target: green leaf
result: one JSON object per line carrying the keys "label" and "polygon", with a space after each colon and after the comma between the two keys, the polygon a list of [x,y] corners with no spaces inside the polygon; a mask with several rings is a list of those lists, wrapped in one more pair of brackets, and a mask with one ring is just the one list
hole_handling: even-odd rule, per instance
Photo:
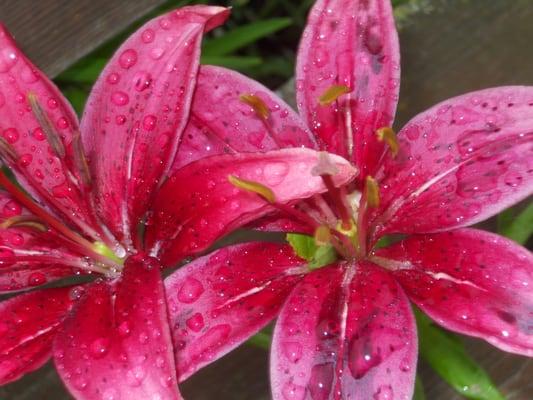
{"label": "green leaf", "polygon": [[302,258],[308,261],[312,260],[317,250],[318,246],[316,246],[314,238],[307,235],[292,233],[285,235],[287,240],[297,255]]}
{"label": "green leaf", "polygon": [[533,233],[533,203],[531,203],[515,217],[512,208],[501,213],[498,218],[499,233],[521,244],[525,244]]}
{"label": "green leaf", "polygon": [[258,57],[244,56],[201,56],[201,64],[216,65],[221,66],[232,69],[241,70],[259,66],[264,62],[262,58]]}
{"label": "green leaf", "polygon": [[62,91],[65,96],[70,102],[75,110],[80,116],[83,111],[84,106],[88,96],[89,92],[89,88],[82,88],[75,86],[66,86],[62,88]]}
{"label": "green leaf", "polygon": [[202,53],[209,56],[221,56],[226,55],[242,48],[258,40],[284,28],[291,24],[291,20],[287,18],[275,18],[264,20],[251,23],[234,29],[217,38],[205,41]]}
{"label": "green leaf", "polygon": [[328,265],[334,262],[337,258],[337,254],[333,246],[329,245],[330,246],[322,246],[318,247],[316,251],[312,260],[308,264],[309,269],[312,270]]}
{"label": "green leaf", "polygon": [[438,374],[459,393],[466,398],[478,400],[504,400],[504,398],[493,383],[484,369],[468,356],[461,341],[454,335],[444,331],[437,326],[426,316],[418,310],[414,310],[417,321],[419,340],[419,350],[421,355]]}
{"label": "green leaf", "polygon": [[271,349],[270,348],[271,340],[271,335],[268,333],[260,331],[248,339],[247,343],[254,346],[267,350]]}
{"label": "green leaf", "polygon": [[107,62],[107,58],[95,57],[88,57],[81,60],[56,77],[56,81],[67,82],[81,83],[88,84],[92,84],[97,78]]}
{"label": "green leaf", "polygon": [[426,398],[422,381],[418,375],[417,375],[415,383],[415,388],[413,396],[413,400],[426,400]]}

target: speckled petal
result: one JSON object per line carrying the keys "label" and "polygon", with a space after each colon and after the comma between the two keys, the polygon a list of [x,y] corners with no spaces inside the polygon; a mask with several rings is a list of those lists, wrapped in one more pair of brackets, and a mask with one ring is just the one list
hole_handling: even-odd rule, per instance
{"label": "speckled petal", "polygon": [[172,11],[145,24],[124,43],[110,61],[96,83],[88,100],[81,126],[84,146],[88,154],[90,168],[95,179],[93,188],[95,205],[100,216],[115,235],[125,243],[129,244],[129,235],[135,233],[135,227],[146,211],[150,199],[161,180],[170,168],[179,140],[187,122],[199,62],[200,46],[203,33],[223,22],[229,13],[227,8],[206,6],[191,6]]}
{"label": "speckled petal", "polygon": [[533,87],[520,87],[516,86],[488,89],[471,93],[448,100],[415,117],[399,133],[400,151],[396,159],[386,157],[377,176],[380,185],[381,205],[373,222],[376,235],[393,232],[408,233],[434,232],[473,224],[494,215],[533,193]]}
{"label": "speckled petal", "polygon": [[513,242],[495,234],[473,229],[462,229],[444,233],[411,237],[389,248],[381,250],[380,255],[406,264],[404,268],[394,273],[412,300],[430,316],[446,328],[461,333],[482,338],[503,350],[533,357],[533,297],[531,288],[533,284],[533,255],[529,251]]}
{"label": "speckled petal", "polygon": [[408,300],[391,275],[368,263],[361,263],[356,265],[341,264],[321,269],[308,275],[292,292],[280,313],[274,334],[271,353],[271,377],[273,398],[277,400],[298,399],[352,399],[357,400],[380,399],[407,399],[412,397],[416,368],[417,346],[416,328]]}
{"label": "speckled petal", "polygon": [[[398,98],[400,71],[400,57],[397,33],[394,24],[390,0],[318,0],[312,9],[300,44],[296,72],[297,103],[301,114],[326,149],[350,159],[362,171],[359,179],[363,180],[367,174],[373,174],[384,149],[383,143],[377,140],[376,129],[392,125]],[[332,85],[343,85],[351,90],[349,94],[343,95],[329,105],[320,105],[319,98]]]}
{"label": "speckled petal", "polygon": [[170,323],[172,328],[179,380],[184,380],[199,369],[223,356],[262,328],[276,316],[289,292],[307,270],[306,262],[296,257],[289,246],[265,243],[251,243],[224,248],[204,257],[200,258],[180,269],[165,280]]}
{"label": "speckled petal", "polygon": [[[99,230],[87,202],[88,188],[82,179],[82,174],[75,156],[75,138],[79,138],[77,118],[69,103],[51,81],[25,57],[5,28],[0,23],[0,159],[12,170],[23,187],[46,207],[91,236],[96,237]],[[32,107],[31,96],[35,99]]]}
{"label": "speckled petal", "polygon": [[53,338],[59,325],[72,305],[71,292],[75,287],[65,287],[61,288],[47,289],[17,296],[0,303],[0,385],[19,379],[23,375],[40,367],[50,358]]}
{"label": "speckled petal", "polygon": [[85,292],[57,335],[54,344],[54,359],[58,372],[69,390],[76,398],[92,400],[114,399],[142,400],[155,398],[172,400],[181,399],[178,389],[163,286],[158,262],[154,259],[137,255],[126,260],[125,267],[121,278],[114,287],[103,281],[97,281],[86,288]]}
{"label": "speckled petal", "polygon": [[[236,72],[221,67],[209,66],[201,66],[198,76],[191,111],[191,117],[183,136],[173,167],[174,170],[197,159],[212,155],[232,153],[265,151],[291,147],[301,147],[316,148],[315,139],[299,116],[281,99],[264,86]],[[240,95],[252,95],[259,99],[267,109],[268,116],[263,117],[255,112],[251,106],[240,99]]]}
{"label": "speckled petal", "polygon": [[[240,189],[229,182],[228,177],[232,175],[240,179],[257,182],[271,189],[275,197],[275,203],[286,204],[326,191],[326,187],[319,176],[313,176],[311,172],[319,159],[319,153],[313,150],[303,148],[278,150],[262,153],[243,153],[208,157],[189,164],[179,170],[166,181],[159,192],[153,207],[153,215],[147,227],[146,238],[147,248],[152,249],[152,254],[159,254],[164,266],[171,266],[186,256],[198,253],[206,249],[216,240],[225,234],[258,218],[275,209],[269,202],[257,194]],[[336,185],[351,182],[357,171],[345,160],[335,155],[329,156],[338,173],[333,177]]]}

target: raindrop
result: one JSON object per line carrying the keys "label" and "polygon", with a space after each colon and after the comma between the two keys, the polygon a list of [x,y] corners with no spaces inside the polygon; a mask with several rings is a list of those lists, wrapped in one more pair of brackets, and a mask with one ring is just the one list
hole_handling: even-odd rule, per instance
{"label": "raindrop", "polygon": [[140,92],[145,90],[145,89],[149,88],[152,82],[152,77],[148,72],[142,71],[141,70],[134,78],[134,86],[136,90]]}
{"label": "raindrop", "polygon": [[142,344],[146,344],[148,341],[149,337],[147,333],[145,332],[141,332],[139,335],[139,342]]}
{"label": "raindrop", "polygon": [[333,381],[334,367],[332,363],[322,364],[316,365],[312,367],[310,380],[308,386],[312,399],[320,400],[324,400],[328,399],[331,391]]}
{"label": "raindrop", "polygon": [[45,275],[45,274],[39,272],[35,272],[31,274],[30,274],[28,278],[28,285],[33,286],[37,286],[46,283],[47,279]]}
{"label": "raindrop", "polygon": [[178,300],[183,303],[188,303],[186,304],[194,303],[201,295],[205,291],[200,281],[192,277],[188,277],[183,284],[180,289],[178,293]]}
{"label": "raindrop", "polygon": [[161,58],[164,54],[165,53],[165,49],[161,48],[153,48],[150,54],[153,59],[157,60]]}
{"label": "raindrop", "polygon": [[30,154],[25,154],[21,156],[19,160],[19,163],[21,167],[26,167],[30,165],[33,159],[33,156]]}
{"label": "raindrop", "polygon": [[131,370],[127,372],[126,377],[127,382],[130,386],[135,387],[140,386],[145,377],[145,373],[144,368],[140,367],[136,367]]}
{"label": "raindrop", "polygon": [[116,73],[112,73],[108,75],[106,81],[110,84],[116,84],[118,83],[120,79],[120,75]]}
{"label": "raindrop", "polygon": [[120,106],[126,105],[129,101],[129,97],[126,93],[121,91],[117,91],[112,94],[111,99],[112,102],[117,105]]}
{"label": "raindrop", "polygon": [[283,387],[282,390],[282,394],[284,399],[289,400],[303,400],[305,395],[305,387],[300,386],[295,384],[291,382],[287,382]]}
{"label": "raindrop", "polygon": [[131,333],[131,323],[130,325],[129,321],[123,321],[118,327],[118,332],[120,336],[125,337],[129,336]]}
{"label": "raindrop", "polygon": [[155,129],[157,120],[157,117],[153,115],[146,115],[143,120],[143,125],[144,129],[148,131],[152,131]]}
{"label": "raindrop", "polygon": [[40,141],[44,141],[46,138],[46,136],[42,128],[38,127],[36,128],[35,128],[33,132],[33,136],[36,140]]}
{"label": "raindrop", "polygon": [[10,47],[7,47],[1,50],[0,51],[0,73],[5,73],[9,71],[16,63],[18,59],[17,53],[14,49]]}
{"label": "raindrop", "polygon": [[104,357],[107,353],[109,349],[109,340],[106,338],[99,338],[97,339],[91,343],[90,348],[90,352],[94,359],[95,358],[100,358]]}
{"label": "raindrop", "polygon": [[112,388],[107,388],[109,389],[104,390],[102,394],[102,400],[119,400],[119,395],[116,389]]}
{"label": "raindrop", "polygon": [[144,30],[141,35],[141,38],[144,43],[150,43],[154,40],[155,36],[155,32],[152,29],[148,28],[149,29]]}
{"label": "raindrop", "polygon": [[39,78],[37,71],[36,71],[28,66],[27,66],[22,69],[21,74],[21,80],[26,83],[32,83],[36,82]]}
{"label": "raindrop", "polygon": [[119,63],[122,68],[127,69],[131,68],[132,66],[136,64],[137,60],[137,53],[135,50],[131,49],[126,49],[119,57]]}
{"label": "raindrop", "polygon": [[22,207],[16,202],[12,200],[11,200],[7,202],[6,203],[3,208],[3,215],[7,217],[11,217],[13,216],[20,215],[22,211]]}
{"label": "raindrop", "polygon": [[7,141],[8,143],[12,144],[18,141],[19,137],[19,135],[18,131],[14,128],[8,128],[3,132],[3,136]]}
{"label": "raindrop", "polygon": [[376,392],[373,397],[376,400],[392,400],[393,398],[393,391],[391,386],[389,385],[382,385],[384,386],[380,386]]}
{"label": "raindrop", "polygon": [[83,294],[85,289],[82,287],[75,287],[71,289],[69,293],[69,298],[74,301],[79,300]]}
{"label": "raindrop", "polygon": [[69,127],[69,123],[67,119],[63,117],[61,117],[57,120],[56,125],[59,129],[65,129]]}
{"label": "raindrop", "polygon": [[119,125],[123,125],[126,121],[126,116],[124,115],[117,115],[115,119],[116,124]]}
{"label": "raindrop", "polygon": [[288,360],[293,363],[296,363],[301,359],[302,355],[302,346],[300,343],[294,342],[286,342],[282,344],[282,349],[283,353]]}
{"label": "raindrop", "polygon": [[204,326],[204,319],[201,313],[195,313],[195,314],[186,320],[186,324],[189,329],[195,332],[199,332]]}
{"label": "raindrop", "polygon": [[47,103],[49,108],[52,109],[56,109],[58,106],[58,102],[57,100],[53,98],[49,98]]}

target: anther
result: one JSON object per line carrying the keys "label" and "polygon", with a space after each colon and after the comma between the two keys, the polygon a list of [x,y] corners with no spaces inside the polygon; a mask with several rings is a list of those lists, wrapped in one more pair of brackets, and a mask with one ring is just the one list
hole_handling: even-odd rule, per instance
{"label": "anther", "polygon": [[395,133],[393,129],[389,127],[383,127],[376,130],[376,135],[379,141],[384,142],[388,145],[390,149],[394,158],[398,154],[399,148],[399,144]]}
{"label": "anther", "polygon": [[84,152],[83,145],[79,131],[75,131],[73,135],[72,142],[73,153],[74,157],[74,161],[79,172],[82,180],[85,185],[88,186],[91,184],[91,177],[86,157]]}
{"label": "anther", "polygon": [[48,229],[44,222],[34,216],[30,215],[16,216],[9,218],[5,220],[0,224],[0,228],[7,229],[15,227],[24,227],[33,229],[42,232],[46,232]]}
{"label": "anther", "polygon": [[240,189],[250,192],[258,194],[266,200],[271,203],[275,203],[276,199],[274,194],[272,190],[266,186],[254,181],[251,181],[238,178],[232,175],[228,175],[228,180],[232,185]]}
{"label": "anther", "polygon": [[37,96],[33,93],[29,92],[27,96],[30,106],[35,117],[38,123],[43,130],[52,149],[57,156],[62,159],[65,157],[65,149],[59,135],[45,112],[38,101]]}
{"label": "anther", "polygon": [[324,93],[318,98],[320,106],[324,106],[332,104],[335,101],[341,96],[345,94],[349,93],[353,90],[347,86],[343,85],[332,85],[324,91]]}
{"label": "anther", "polygon": [[321,225],[316,228],[314,233],[314,237],[315,243],[318,246],[323,246],[331,244],[331,233],[330,228],[324,225]]}
{"label": "anther", "polygon": [[366,199],[369,206],[375,208],[379,207],[380,200],[380,196],[379,187],[375,179],[371,176],[366,176],[366,182],[365,187]]}
{"label": "anther", "polygon": [[2,137],[0,137],[0,157],[6,161],[7,161],[13,164],[16,164],[17,160],[17,154],[13,147]]}
{"label": "anther", "polygon": [[252,107],[254,111],[261,119],[266,120],[270,117],[270,110],[266,104],[261,98],[256,95],[252,94],[241,94],[239,98],[244,103]]}

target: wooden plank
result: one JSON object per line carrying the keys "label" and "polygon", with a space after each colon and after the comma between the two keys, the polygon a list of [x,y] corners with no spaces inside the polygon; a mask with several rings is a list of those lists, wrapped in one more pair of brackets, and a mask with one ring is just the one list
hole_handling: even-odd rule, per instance
{"label": "wooden plank", "polygon": [[0,0],[0,21],[8,27],[24,51],[30,56],[32,60],[50,76],[54,76],[71,64],[129,25],[165,0],[159,0],[111,1],[107,0],[51,0],[44,1],[28,0]]}

